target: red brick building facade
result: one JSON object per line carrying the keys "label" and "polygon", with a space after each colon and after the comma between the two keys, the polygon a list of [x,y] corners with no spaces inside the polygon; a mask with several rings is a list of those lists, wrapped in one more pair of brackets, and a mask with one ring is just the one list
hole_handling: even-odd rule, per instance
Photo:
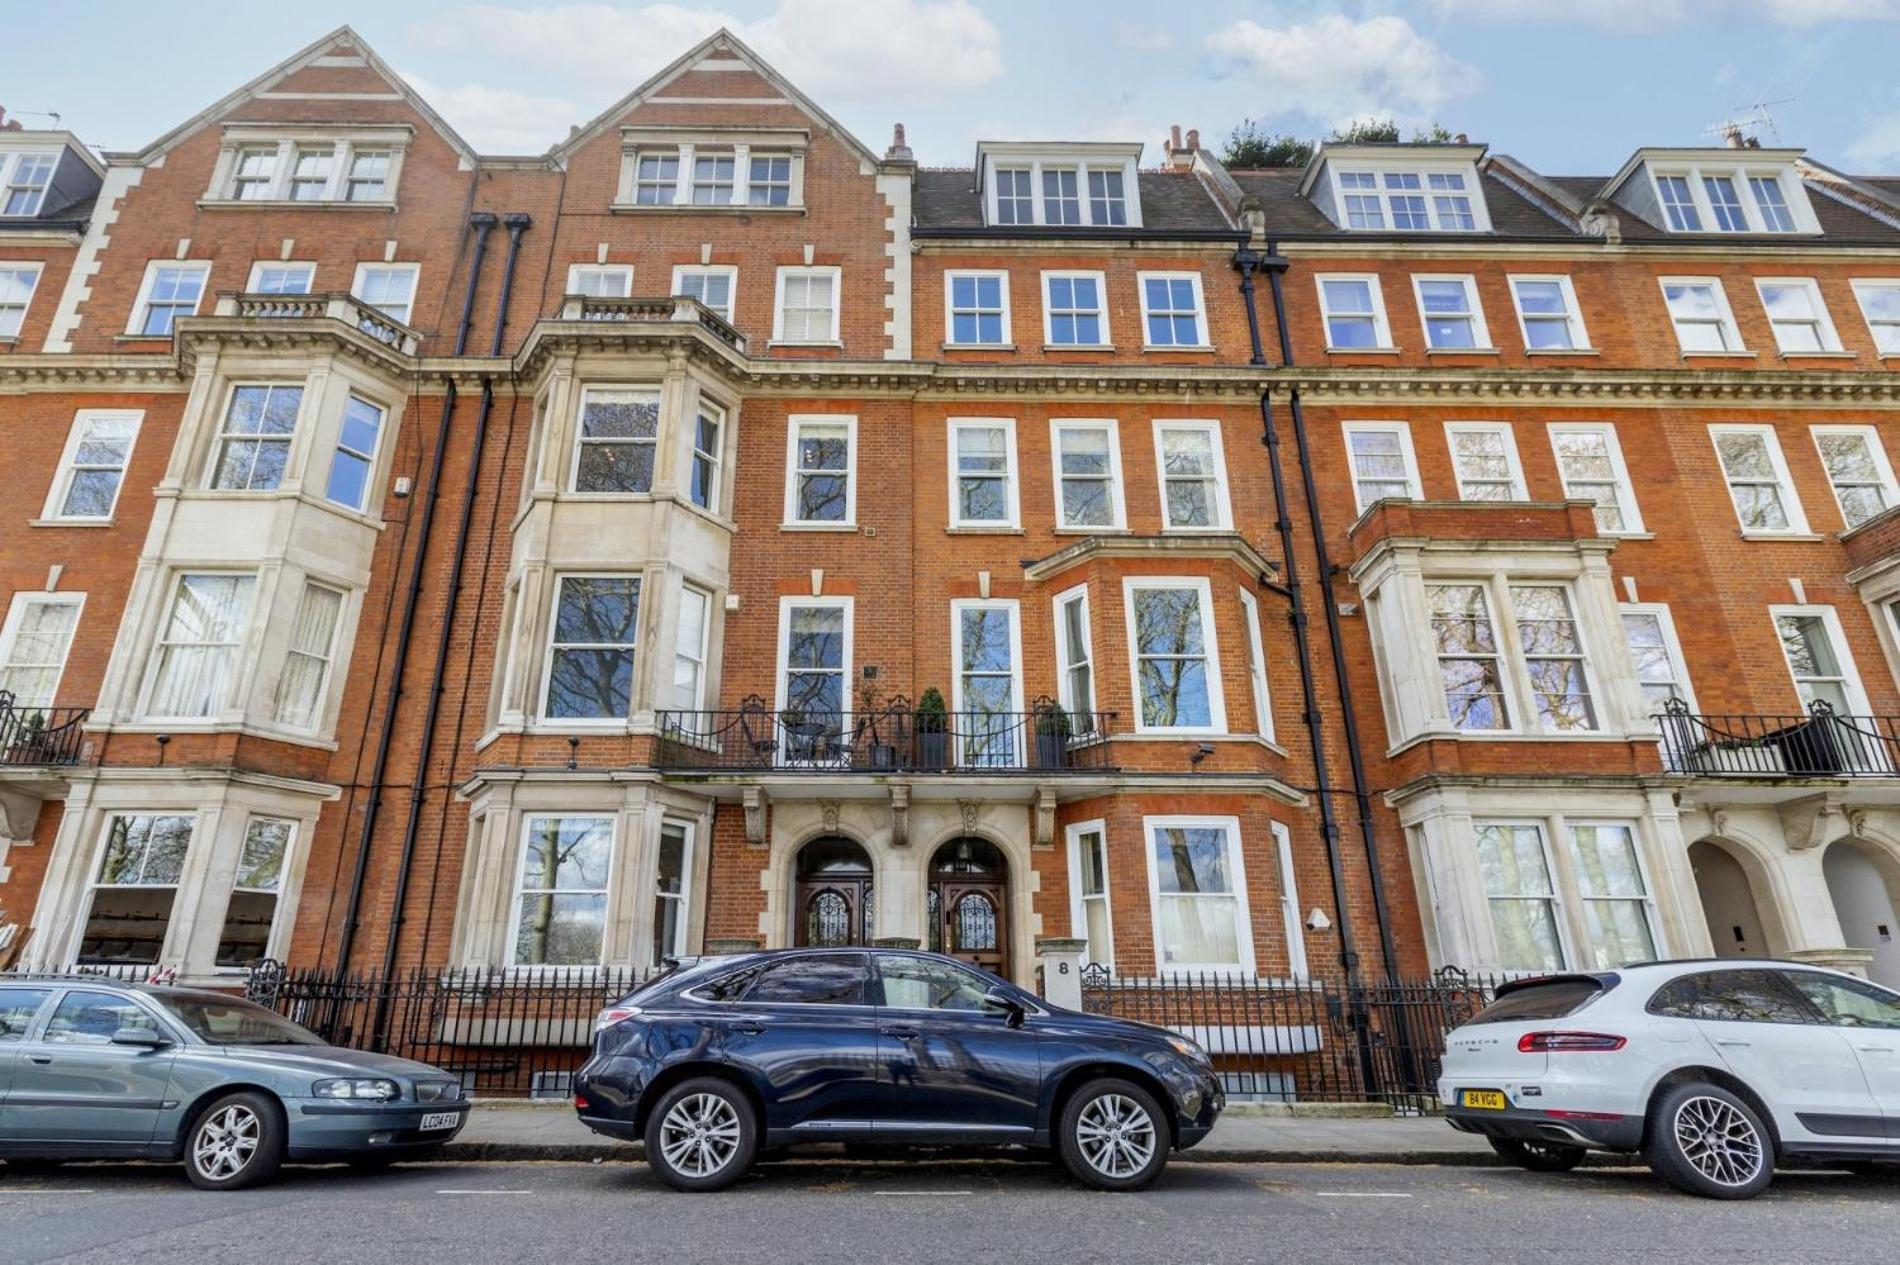
{"label": "red brick building facade", "polygon": [[34,965],[156,963],[215,980],[263,958],[354,969],[633,965],[729,945],[915,941],[1032,979],[1040,940],[1076,937],[1119,974],[1412,975],[1440,966],[1525,970],[1712,952],[1793,952],[1886,975],[1900,850],[1891,417],[1900,347],[1900,181],[1849,178],[1781,149],[1642,150],[1614,178],[1550,178],[1477,145],[1326,147],[1306,171],[1234,172],[1178,137],[1145,169],[1140,145],[986,143],[971,170],[920,170],[902,143],[870,150],[729,35],[711,38],[542,157],[476,154],[347,28],[303,51],[136,153],[92,157],[68,135],[0,131],[0,275],[2,485],[0,675],[0,954]]}

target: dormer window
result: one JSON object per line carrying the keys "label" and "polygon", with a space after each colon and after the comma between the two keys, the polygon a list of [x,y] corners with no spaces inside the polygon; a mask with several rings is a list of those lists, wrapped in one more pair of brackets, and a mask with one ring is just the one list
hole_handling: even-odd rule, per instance
{"label": "dormer window", "polygon": [[254,204],[357,205],[391,209],[403,159],[413,129],[406,125],[365,125],[339,128],[289,127],[248,124],[227,126],[211,185],[201,204],[211,206]]}
{"label": "dormer window", "polygon": [[22,152],[14,154],[0,153],[0,176],[5,179],[0,185],[3,196],[0,213],[6,216],[33,216],[40,210],[57,161],[57,154],[41,152]]}
{"label": "dormer window", "polygon": [[977,190],[983,200],[985,224],[996,226],[1063,228],[1141,228],[1140,191],[1135,168],[1142,150],[1139,144],[987,142],[978,145]]}
{"label": "dormer window", "polygon": [[1349,229],[1373,231],[1389,229],[1407,232],[1472,232],[1489,230],[1473,198],[1476,177],[1467,170],[1438,171],[1412,167],[1385,169],[1342,160],[1333,174],[1338,206],[1337,220]]}
{"label": "dormer window", "polygon": [[810,137],[803,129],[778,128],[766,129],[728,127],[686,128],[631,126],[622,128],[622,166],[612,209],[626,211],[666,208],[735,211],[803,211],[805,151]]}
{"label": "dormer window", "polygon": [[1820,231],[1790,166],[1765,167],[1750,159],[1761,151],[1719,151],[1695,155],[1696,161],[1680,164],[1667,160],[1684,158],[1680,151],[1667,151],[1647,163],[1655,200],[1647,215],[1674,233],[1778,234]]}

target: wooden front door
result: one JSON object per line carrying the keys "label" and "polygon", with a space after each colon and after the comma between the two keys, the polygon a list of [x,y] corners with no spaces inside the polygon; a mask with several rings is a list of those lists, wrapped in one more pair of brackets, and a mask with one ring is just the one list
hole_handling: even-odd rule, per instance
{"label": "wooden front door", "polygon": [[933,945],[942,951],[1008,978],[1008,943],[1005,883],[994,879],[962,877],[943,877],[932,880],[930,907],[936,921],[933,927]]}
{"label": "wooden front door", "polygon": [[794,940],[797,947],[832,947],[865,945],[869,943],[871,884],[868,879],[840,878],[814,878],[799,880]]}

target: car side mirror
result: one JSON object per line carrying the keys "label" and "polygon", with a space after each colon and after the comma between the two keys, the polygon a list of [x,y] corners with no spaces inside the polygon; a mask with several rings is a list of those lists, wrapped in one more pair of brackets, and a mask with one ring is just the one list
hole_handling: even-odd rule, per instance
{"label": "car side mirror", "polygon": [[1011,1027],[1019,1027],[1023,1023],[1026,1012],[1021,1003],[1010,993],[999,987],[993,987],[982,997],[982,1003],[985,1009],[1000,1011],[1005,1015],[1006,1023]]}
{"label": "car side mirror", "polygon": [[111,1039],[111,1044],[149,1049],[159,1049],[170,1043],[161,1033],[153,1029],[134,1027],[123,1027],[115,1031]]}

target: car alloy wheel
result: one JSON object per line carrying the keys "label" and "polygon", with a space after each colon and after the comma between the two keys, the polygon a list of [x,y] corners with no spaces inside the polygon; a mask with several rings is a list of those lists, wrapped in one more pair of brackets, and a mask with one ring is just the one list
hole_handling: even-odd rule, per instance
{"label": "car alloy wheel", "polygon": [[1674,1138],[1683,1157],[1706,1179],[1723,1187],[1739,1188],[1747,1186],[1759,1176],[1767,1154],[1763,1139],[1752,1122],[1726,1100],[1707,1096],[1694,1096],[1683,1101],[1675,1111],[1672,1123]]}
{"label": "car alloy wheel", "polygon": [[684,1176],[693,1179],[710,1178],[724,1170],[732,1161],[740,1146],[741,1123],[730,1102],[721,1096],[709,1093],[696,1093],[680,1099],[666,1113],[660,1129],[660,1148],[667,1163]]}
{"label": "car alloy wheel", "polygon": [[1105,1093],[1091,1100],[1083,1109],[1076,1123],[1076,1139],[1084,1159],[1096,1172],[1117,1181],[1128,1179],[1143,1171],[1153,1158],[1157,1142],[1155,1126],[1146,1109],[1131,1098],[1117,1093]]}
{"label": "car alloy wheel", "polygon": [[201,1121],[194,1133],[192,1148],[192,1163],[199,1173],[211,1181],[223,1183],[238,1177],[251,1164],[262,1142],[263,1124],[256,1112],[242,1103],[232,1103],[214,1110]]}

